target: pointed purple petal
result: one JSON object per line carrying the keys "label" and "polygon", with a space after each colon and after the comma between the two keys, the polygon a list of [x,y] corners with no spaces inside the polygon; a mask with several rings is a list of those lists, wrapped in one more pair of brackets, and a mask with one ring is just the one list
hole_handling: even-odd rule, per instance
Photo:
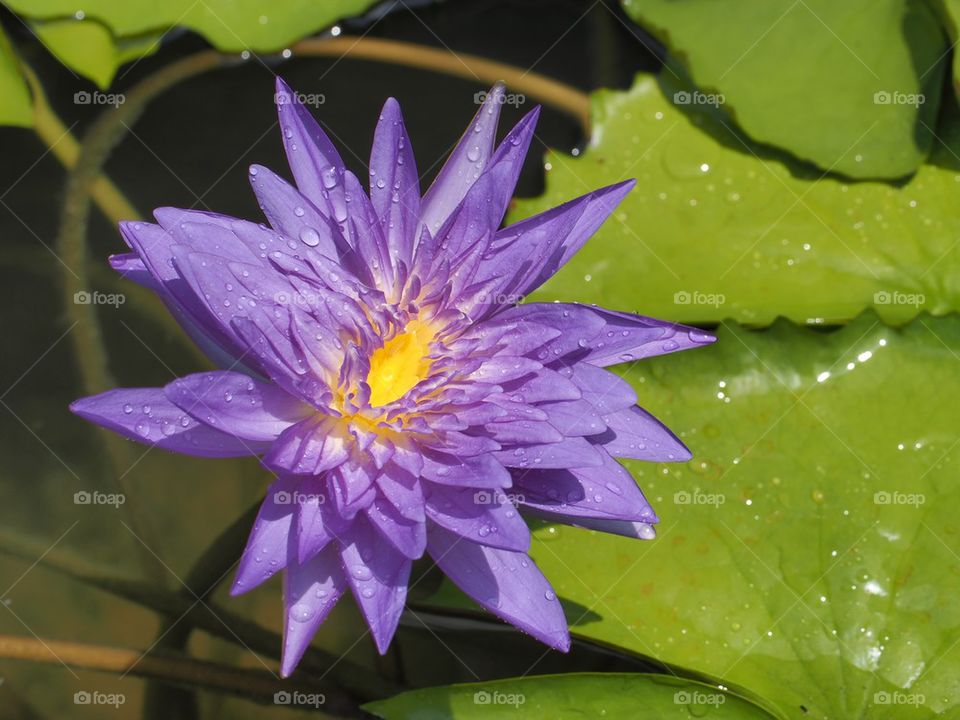
{"label": "pointed purple petal", "polygon": [[410,269],[419,221],[420,196],[418,175],[410,141],[405,128],[399,105],[395,99],[391,98],[384,105],[375,133],[371,152],[370,167],[370,199],[379,217],[392,259]]}
{"label": "pointed purple petal", "polygon": [[322,214],[339,219],[347,214],[342,181],[344,163],[332,143],[308,110],[284,81],[278,77],[276,83],[276,100],[279,120],[288,161],[299,190],[308,198]]}
{"label": "pointed purple petal", "polygon": [[433,235],[452,213],[485,167],[492,153],[505,90],[503,83],[497,83],[488,92],[480,108],[423,198],[420,218]]}
{"label": "pointed purple petal", "polygon": [[291,426],[282,432],[263,459],[264,464],[280,472],[288,472],[299,474],[315,475],[337,467],[346,461],[349,455],[349,440],[341,425],[336,419],[320,414]]}
{"label": "pointed purple petal", "polygon": [[285,575],[284,592],[285,617],[283,654],[281,664],[281,677],[287,677],[291,675],[305,652],[318,628],[346,589],[347,583],[340,565],[340,559],[334,548],[330,547],[303,564],[291,562]]}
{"label": "pointed purple petal", "polygon": [[680,440],[661,422],[640,407],[632,407],[603,417],[608,429],[604,432],[590,438],[592,442],[602,445],[604,449],[614,457],[622,457],[655,462],[686,462],[692,458],[692,454]]}
{"label": "pointed purple petal", "polygon": [[460,487],[497,489],[510,486],[511,481],[510,474],[505,470],[504,466],[489,454],[459,458],[452,455],[430,451],[424,451],[421,477],[435,483]]}
{"label": "pointed purple petal", "polygon": [[523,505],[541,509],[559,515],[573,517],[593,517],[653,523],[658,522],[654,512],[629,472],[607,453],[601,453],[604,458],[603,466],[568,470],[529,470],[515,473],[515,487]]}
{"label": "pointed purple petal", "polygon": [[405,602],[411,565],[411,561],[400,553],[375,530],[364,516],[358,516],[350,528],[342,537],[341,557],[348,580],[357,602],[370,628],[380,655],[385,653],[396,630]]}
{"label": "pointed purple petal", "polygon": [[235,579],[230,592],[234,596],[242,594],[256,587],[284,568],[295,555],[291,547],[292,522],[295,510],[294,497],[298,483],[294,478],[280,477],[269,486],[241,557]]}
{"label": "pointed purple petal", "polygon": [[564,652],[569,650],[570,638],[564,613],[551,586],[532,560],[526,554],[480,545],[464,540],[459,535],[432,524],[428,532],[428,552],[445,574],[462,590],[486,609],[551,647]]}
{"label": "pointed purple petal", "polygon": [[371,523],[390,544],[405,556],[413,560],[420,558],[423,554],[426,544],[426,531],[424,522],[411,521],[405,518],[386,500],[377,498],[365,512]]}
{"label": "pointed purple petal", "polygon": [[506,494],[496,491],[453,488],[434,485],[430,489],[427,505],[427,515],[433,522],[471,542],[522,552],[529,550],[531,539],[529,529]]}
{"label": "pointed purple petal", "polygon": [[274,385],[256,380],[244,374],[227,371],[213,371],[192,374],[171,382],[163,389],[167,398],[195,418],[218,429],[248,440],[271,441],[290,425],[314,413],[314,409]]}
{"label": "pointed purple petal", "polygon": [[243,439],[221,431],[196,420],[166,397],[162,388],[112,389],[100,394],[75,401],[70,407],[71,411],[84,418],[132,440],[173,452],[204,457],[238,457],[260,454],[268,448],[270,444]]}

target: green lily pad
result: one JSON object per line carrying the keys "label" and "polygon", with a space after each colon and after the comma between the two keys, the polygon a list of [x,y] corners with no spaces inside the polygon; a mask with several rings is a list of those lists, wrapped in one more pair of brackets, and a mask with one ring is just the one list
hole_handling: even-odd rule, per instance
{"label": "green lily pad", "polygon": [[602,718],[673,718],[678,720],[708,715],[712,720],[761,720],[772,716],[743,699],[708,685],[664,675],[616,673],[584,673],[516,678],[485,683],[463,684],[410,691],[386,700],[368,704],[363,708],[385,720],[460,720],[529,717],[546,718]]}
{"label": "green lily pad", "polygon": [[[171,0],[163,3],[150,0],[130,0],[124,3],[113,0],[90,0],[83,3],[83,18],[95,20],[103,24],[116,37],[138,36],[167,30],[176,26],[187,27],[204,36],[214,47],[227,52],[247,50],[269,52],[278,50],[345,17],[360,14],[373,4],[373,0],[294,0],[266,5],[258,0],[208,0],[202,3],[191,0]],[[74,17],[78,7],[75,0],[8,0],[7,6],[26,18],[48,20]]]}
{"label": "green lily pad", "polygon": [[126,62],[151,54],[159,47],[160,35],[150,34],[133,38],[116,39],[105,26],[98,22],[90,20],[62,19],[63,20],[33,21],[29,24],[41,41],[63,64],[96,83],[99,87],[105,89],[109,87],[118,68]]}
{"label": "green lily pad", "polygon": [[8,39],[0,28],[0,97],[4,98],[0,106],[0,125],[11,125],[29,127],[33,126],[33,113],[31,97],[24,78],[21,73],[19,63]]}
{"label": "green lily pad", "polygon": [[929,4],[900,0],[805,0],[625,0],[625,10],[662,40],[700,88],[717,96],[750,138],[780,147],[822,168],[856,178],[896,178],[914,172],[926,156],[932,143],[943,69],[950,42]]}
{"label": "green lily pad", "polygon": [[746,692],[788,719],[956,717],[960,703],[960,526],[958,519],[960,456],[956,409],[960,403],[960,318],[922,318],[901,329],[890,329],[869,313],[841,330],[825,333],[780,322],[762,333],[725,325],[711,348],[620,367],[646,406],[684,439],[696,457],[686,465],[627,463],[661,518],[656,541],[642,542],[556,524],[536,531],[533,555],[562,598],[574,634],[636,652]]}
{"label": "green lily pad", "polygon": [[960,309],[960,216],[956,211],[960,190],[960,125],[954,108],[941,136],[945,142],[909,182],[897,186],[879,182],[848,183],[744,141],[712,107],[677,106],[670,98],[685,90],[663,78],[641,74],[630,91],[600,91],[593,96],[593,139],[579,158],[552,151],[547,157],[547,190],[543,196],[519,202],[510,219],[514,221],[606,184],[636,176],[639,183],[593,239],[534,298],[587,301],[687,322],[716,322],[728,318],[761,326],[782,315],[802,324],[846,321],[872,305],[888,323],[904,323],[924,309],[939,315]]}

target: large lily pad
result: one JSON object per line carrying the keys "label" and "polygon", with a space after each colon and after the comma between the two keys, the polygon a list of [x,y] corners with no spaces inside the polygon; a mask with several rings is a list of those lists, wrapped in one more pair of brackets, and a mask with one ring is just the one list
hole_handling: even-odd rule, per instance
{"label": "large lily pad", "polygon": [[526,717],[547,718],[600,718],[670,718],[678,720],[708,715],[712,720],[762,720],[770,715],[737,696],[710,686],[669,676],[619,673],[602,674],[584,673],[517,678],[486,683],[465,684],[410,691],[386,700],[369,704],[364,708],[384,720],[461,720]]}
{"label": "large lily pad", "polygon": [[913,172],[922,162],[931,146],[948,39],[929,4],[904,0],[805,0],[625,0],[626,11],[662,39],[699,87],[717,94],[746,133],[757,141],[773,144],[829,170],[858,178],[896,178]]}
{"label": "large lily pad", "polygon": [[627,649],[746,690],[788,717],[805,720],[835,718],[956,717],[960,703],[960,530],[956,509],[960,500],[960,449],[956,409],[960,403],[960,318],[920,319],[899,330],[885,327],[870,313],[837,332],[823,333],[780,322],[763,333],[725,326],[712,348],[621,367],[645,405],[685,439],[696,457],[685,466],[632,463],[630,467],[661,517],[658,539],[645,543],[559,525],[537,531],[533,555],[564,600],[575,634]]}
{"label": "large lily pad", "polygon": [[93,81],[101,88],[108,88],[118,68],[125,63],[152,53],[159,47],[160,37],[157,33],[132,38],[116,39],[105,26],[95,21],[70,18],[61,20],[33,21],[30,26],[44,45],[66,66]]}
{"label": "large lily pad", "polygon": [[[263,51],[276,51],[343,18],[361,13],[373,4],[373,0],[294,0],[266,5],[258,0],[208,0],[202,3],[191,0],[170,0],[162,3],[149,0],[132,0],[121,2],[114,0],[90,0],[83,3],[83,17],[99,21],[117,37],[137,36],[180,26],[189,28],[202,35],[218,49],[230,52],[246,50]],[[6,4],[16,12],[28,18],[49,20],[74,17],[77,10],[76,0],[6,0]]]}
{"label": "large lily pad", "polygon": [[960,309],[960,216],[956,211],[960,190],[960,140],[955,110],[930,161],[908,182],[897,186],[879,182],[848,183],[749,144],[710,106],[677,106],[671,98],[683,88],[672,84],[673,77],[639,76],[631,91],[601,91],[593,97],[593,139],[578,159],[555,151],[547,155],[547,190],[543,196],[518,203],[513,221],[598,187],[635,176],[640,183],[596,236],[537,296],[541,299],[574,299],[692,322],[708,322],[731,318],[753,325],[767,324],[781,314],[800,323],[846,321],[872,305],[887,323],[904,323],[923,309],[939,314]]}

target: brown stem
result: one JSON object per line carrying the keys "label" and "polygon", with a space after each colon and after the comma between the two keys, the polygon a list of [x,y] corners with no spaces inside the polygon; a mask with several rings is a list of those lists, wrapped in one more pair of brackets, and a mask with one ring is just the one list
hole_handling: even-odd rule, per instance
{"label": "brown stem", "polygon": [[294,54],[380,61],[394,63],[443,73],[490,85],[499,80],[504,81],[510,89],[523,93],[543,103],[557,108],[573,116],[588,133],[590,125],[590,105],[588,96],[575,88],[542,75],[479,56],[405,42],[366,37],[341,36],[334,38],[310,38],[297,43],[291,48]]}

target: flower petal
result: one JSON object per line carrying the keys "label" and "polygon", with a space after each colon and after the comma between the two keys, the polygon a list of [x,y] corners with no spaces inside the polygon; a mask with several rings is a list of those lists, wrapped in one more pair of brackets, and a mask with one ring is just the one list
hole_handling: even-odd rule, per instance
{"label": "flower petal", "polygon": [[500,491],[476,490],[469,488],[454,488],[431,485],[427,502],[427,516],[436,524],[459,535],[467,541],[524,553],[529,550],[531,539],[529,529],[506,494]]}
{"label": "flower petal", "polygon": [[581,361],[602,367],[701,346],[714,342],[713,336],[698,329],[642,316],[618,312],[576,303],[529,303],[507,309],[497,316],[497,320],[513,322],[529,322],[562,330],[563,334],[549,341],[535,352],[534,356],[542,362],[569,366]]}
{"label": "flower petal", "polygon": [[422,453],[423,462],[422,477],[435,483],[460,487],[493,489],[507,487],[511,484],[510,475],[501,463],[490,454],[459,458],[453,455],[427,450]]}
{"label": "flower petal", "polygon": [[570,638],[564,613],[550,584],[526,553],[510,551],[472,543],[435,524],[431,524],[428,533],[427,550],[439,567],[459,588],[486,609],[553,648],[565,652],[569,650]]}
{"label": "flower petal", "polygon": [[314,413],[314,409],[274,385],[256,380],[247,375],[228,370],[192,374],[171,382],[164,389],[167,398],[198,420],[241,438],[257,441],[273,441],[288,427]]}
{"label": "flower petal", "polygon": [[163,388],[119,388],[75,401],[70,407],[71,411],[84,418],[130,439],[173,452],[204,457],[238,457],[260,454],[268,449],[269,444],[245,439],[219,430],[195,419],[166,397]]}
{"label": "flower petal", "polygon": [[344,163],[332,143],[308,110],[299,100],[297,96],[281,78],[277,77],[275,97],[287,158],[299,190],[313,203],[316,208],[329,217],[341,218],[346,216],[346,204],[344,196],[342,179]]}
{"label": "flower petal", "polygon": [[405,556],[413,560],[420,558],[424,552],[426,544],[426,536],[425,523],[418,521],[412,521],[405,518],[386,500],[377,497],[365,512],[371,523],[390,544]]}
{"label": "flower petal", "polygon": [[282,432],[263,459],[264,464],[280,472],[287,472],[306,475],[316,475],[337,467],[346,461],[349,456],[349,439],[339,422],[334,418],[318,414],[308,419],[292,425]]}
{"label": "flower petal", "polygon": [[340,558],[333,547],[328,547],[305,563],[291,562],[285,574],[284,591],[284,603],[286,610],[284,629],[284,642],[280,673],[282,677],[290,676],[309,645],[318,627],[326,618],[347,587],[347,582],[340,565]]}
{"label": "flower petal", "polygon": [[400,553],[375,530],[364,516],[359,515],[351,527],[342,537],[341,557],[347,578],[357,602],[370,628],[379,652],[384,655],[396,630],[405,604],[411,561]]}
{"label": "flower petal", "polygon": [[651,523],[657,522],[657,518],[650,505],[628,471],[618,462],[606,453],[602,453],[603,465],[597,467],[566,470],[532,470],[514,473],[515,487],[523,505],[547,511],[561,516],[606,518]]}
{"label": "flower petal", "polygon": [[635,406],[603,417],[607,427],[606,431],[589,439],[600,445],[612,456],[630,458],[655,462],[686,462],[692,458],[692,454],[680,440],[662,423],[640,407]]}
{"label": "flower petal", "polygon": [[561,442],[523,446],[513,449],[505,449],[491,454],[507,468],[532,468],[547,469],[581,467],[595,467],[603,464],[602,456],[595,446],[581,437],[569,437]]}
{"label": "flower petal", "polygon": [[502,83],[496,83],[486,95],[483,103],[423,198],[421,210],[421,219],[433,236],[453,212],[478,177],[482,173],[492,154],[499,117],[502,107],[505,88]]}
{"label": "flower petal", "polygon": [[392,259],[407,268],[411,267],[419,219],[420,201],[419,180],[410,141],[405,128],[399,105],[395,99],[389,98],[383,107],[376,129],[371,152],[370,166],[370,199],[379,217]]}
{"label": "flower petal", "polygon": [[294,478],[280,477],[269,486],[241,557],[235,579],[230,592],[234,596],[242,594],[256,587],[287,566],[288,560],[296,558],[292,546],[292,523],[295,509],[294,498],[298,483]]}

